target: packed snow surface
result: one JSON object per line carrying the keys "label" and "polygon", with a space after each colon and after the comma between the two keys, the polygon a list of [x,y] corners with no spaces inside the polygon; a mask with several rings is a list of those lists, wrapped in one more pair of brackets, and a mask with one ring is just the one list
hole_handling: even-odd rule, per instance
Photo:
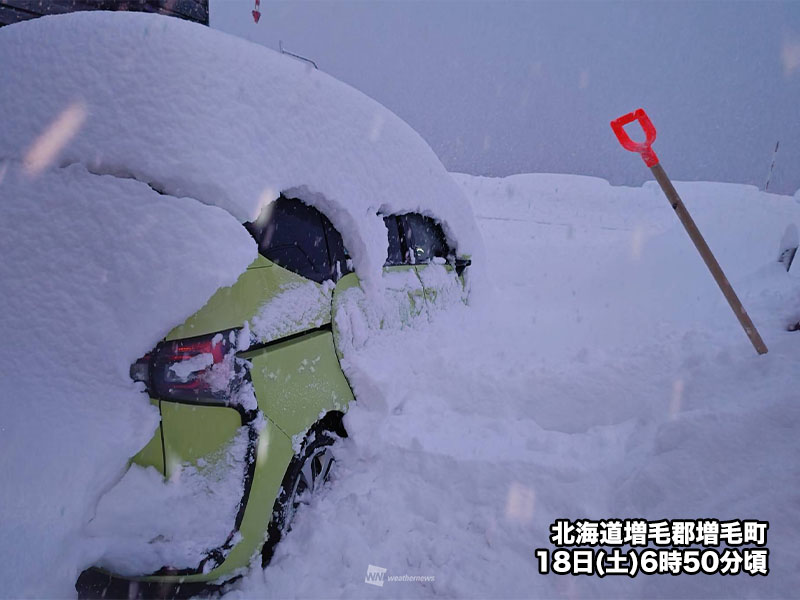
{"label": "packed snow surface", "polygon": [[[500,180],[454,175],[472,201],[484,238],[494,292],[473,298],[469,306],[456,302],[429,321],[418,319],[410,327],[375,330],[348,351],[343,364],[359,400],[345,418],[350,437],[338,444],[335,478],[309,506],[300,509],[292,530],[265,571],[257,570],[227,591],[230,598],[278,597],[639,598],[794,598],[799,585],[800,479],[800,333],[785,330],[800,318],[800,263],[789,272],[777,260],[782,238],[800,219],[800,206],[794,198],[761,193],[755,187],[714,183],[675,184],[769,347],[768,355],[757,356],[658,187],[652,182],[641,188],[614,187],[596,178],[556,175],[521,175]],[[534,551],[549,547],[549,525],[558,519],[768,519],[769,576],[722,575],[607,577],[539,575]],[[420,581],[386,581],[383,587],[365,584],[368,564],[387,569],[386,576],[420,576]]]}
{"label": "packed snow surface", "polygon": [[0,103],[4,116],[0,156],[24,159],[29,172],[38,172],[54,164],[82,163],[94,172],[133,177],[173,196],[188,196],[226,209],[242,222],[256,219],[262,207],[284,193],[321,209],[341,232],[361,279],[377,285],[386,253],[386,231],[378,212],[387,214],[417,211],[438,218],[459,252],[473,254],[481,248],[478,234],[464,196],[422,138],[394,114],[360,92],[303,63],[247,41],[182,20],[152,14],[91,12],[45,17],[0,30]]}

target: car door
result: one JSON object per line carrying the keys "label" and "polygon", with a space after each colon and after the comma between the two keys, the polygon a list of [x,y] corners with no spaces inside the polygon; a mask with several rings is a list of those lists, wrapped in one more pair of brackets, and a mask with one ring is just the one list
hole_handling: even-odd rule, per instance
{"label": "car door", "polygon": [[303,278],[303,283],[285,285],[283,291],[266,303],[251,325],[254,348],[241,355],[252,363],[251,375],[259,405],[267,416],[289,435],[304,433],[319,417],[320,413],[332,410],[345,410],[352,394],[341,370],[334,347],[331,317],[332,296],[335,283],[347,276],[350,270],[348,256],[340,234],[324,214],[299,200],[281,197],[271,205],[270,214],[254,225],[261,255],[275,264],[275,269],[289,271]]}
{"label": "car door", "polygon": [[[250,344],[238,342],[240,347],[250,347],[246,358],[252,363],[251,377],[259,407],[271,419],[288,425],[304,407],[276,400],[275,390],[263,381],[265,377],[285,377],[308,354],[310,360],[316,358],[325,340],[309,345],[310,334],[330,330],[331,289],[324,284],[333,273],[326,242],[325,219],[317,210],[295,199],[281,197],[265,208],[259,218],[246,226],[258,243],[259,257],[233,286],[219,290],[201,310],[168,335],[166,339],[194,339],[198,332],[205,334],[241,327]],[[161,400],[161,408],[166,477],[170,476],[185,463],[194,461],[219,451],[234,437],[242,423],[238,412],[229,406],[197,406],[186,402]],[[293,383],[283,382],[287,390],[304,387],[307,379],[297,374]],[[277,343],[292,337],[293,345]],[[285,365],[283,358],[290,355],[291,359]],[[270,367],[260,367],[268,361]]]}
{"label": "car door", "polygon": [[420,281],[429,315],[453,303],[465,300],[465,292],[455,255],[449,246],[441,225],[432,218],[416,213],[408,213],[397,217],[400,229],[401,245],[404,249],[406,261],[412,263]]}
{"label": "car door", "polygon": [[387,260],[384,266],[384,279],[390,295],[398,311],[402,323],[407,324],[414,318],[426,313],[427,308],[423,286],[417,274],[415,266],[416,261],[411,248],[408,244],[403,222],[404,216],[384,216],[384,222],[387,228],[388,236],[388,247]]}
{"label": "car door", "polygon": [[247,374],[237,392],[246,393],[247,398],[212,397],[201,400],[175,395],[160,398],[165,477],[182,477],[186,473],[206,473],[221,481],[230,475],[230,488],[245,494],[240,498],[228,493],[236,511],[230,513],[232,531],[224,544],[214,549],[203,569],[219,564],[228,553],[247,560],[260,545],[283,476],[295,450],[294,445],[323,414],[335,410],[344,412],[353,395],[338,363],[331,328],[331,282],[339,272],[331,259],[327,239],[336,233],[322,213],[298,200],[282,197],[267,206],[257,221],[246,225],[258,244],[259,256],[233,286],[219,290],[201,310],[169,334],[165,343],[171,357],[190,352],[197,358],[169,366],[176,375],[189,381],[207,376],[207,364],[198,358],[216,361],[213,351],[223,343],[238,371]]}
{"label": "car door", "polygon": [[422,285],[412,261],[407,255],[401,244],[401,235],[397,216],[386,216],[384,220],[388,238],[388,255],[383,270],[383,283],[382,298],[368,298],[363,290],[355,273],[347,273],[337,283],[333,297],[333,326],[334,336],[340,356],[347,348],[360,347],[365,343],[371,331],[383,329],[400,329],[409,325],[417,317],[426,313],[427,308]]}

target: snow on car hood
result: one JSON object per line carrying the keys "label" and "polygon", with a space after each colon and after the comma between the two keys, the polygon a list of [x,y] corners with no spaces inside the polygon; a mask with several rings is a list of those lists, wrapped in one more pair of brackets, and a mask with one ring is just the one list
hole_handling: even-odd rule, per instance
{"label": "snow on car hood", "polygon": [[47,17],[5,28],[0,33],[2,87],[0,97],[4,118],[0,157],[20,157],[32,173],[57,165],[78,162],[95,172],[132,176],[174,196],[186,196],[224,208],[242,222],[255,219],[263,206],[285,192],[321,209],[341,232],[359,274],[368,287],[379,281],[387,245],[386,229],[377,213],[421,212],[441,220],[447,235],[460,253],[475,254],[482,244],[467,200],[423,139],[398,117],[362,93],[305,64],[261,46],[193,23],[157,15],[92,12]]}
{"label": "snow on car hood", "polygon": [[0,357],[0,547],[4,592],[12,597],[66,597],[74,594],[73,584],[79,572],[108,552],[109,539],[90,539],[82,529],[94,516],[99,497],[124,473],[129,458],[151,438],[160,417],[128,373],[131,363],[152,347],[175,325],[200,308],[219,287],[232,284],[257,254],[254,242],[244,228],[226,211],[186,198],[165,197],[137,181],[91,174],[79,164],[30,176],[21,163],[8,161],[0,169],[0,330],[3,336]]}

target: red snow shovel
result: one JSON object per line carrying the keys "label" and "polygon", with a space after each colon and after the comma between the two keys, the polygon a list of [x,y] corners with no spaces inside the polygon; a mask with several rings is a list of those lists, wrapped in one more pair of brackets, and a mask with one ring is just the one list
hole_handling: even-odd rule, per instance
{"label": "red snow shovel", "polygon": [[[622,146],[627,150],[639,153],[646,164],[650,169],[704,261],[758,354],[766,354],[768,349],[721,268],[664,170],[651,146],[656,137],[656,129],[642,108],[611,121],[611,127]],[[633,142],[625,131],[624,126],[638,120],[644,132],[646,140],[642,143]]]}

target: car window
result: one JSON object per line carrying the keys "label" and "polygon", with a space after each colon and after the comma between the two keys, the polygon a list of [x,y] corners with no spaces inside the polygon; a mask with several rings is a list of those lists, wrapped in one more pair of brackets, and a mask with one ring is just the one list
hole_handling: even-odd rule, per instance
{"label": "car window", "polygon": [[398,219],[401,231],[401,245],[405,248],[405,264],[416,264],[430,262],[434,257],[447,258],[450,254],[450,250],[447,244],[445,235],[440,225],[434,219],[415,213],[401,215]]}
{"label": "car window", "polygon": [[339,275],[348,272],[348,256],[341,237],[328,219],[316,209],[297,199],[292,199],[282,196],[265,207],[260,217],[255,222],[245,224],[257,242],[262,255],[280,266],[307,278],[320,283],[328,279],[337,279]]}
{"label": "car window", "polygon": [[399,226],[396,216],[388,216],[383,219],[388,232],[388,248],[387,259],[385,266],[401,265],[404,263],[403,259],[404,253],[401,244]]}
{"label": "car window", "polygon": [[331,267],[331,279],[337,280],[342,276],[352,271],[352,263],[340,233],[335,228],[328,218],[321,214],[329,255],[329,260]]}

